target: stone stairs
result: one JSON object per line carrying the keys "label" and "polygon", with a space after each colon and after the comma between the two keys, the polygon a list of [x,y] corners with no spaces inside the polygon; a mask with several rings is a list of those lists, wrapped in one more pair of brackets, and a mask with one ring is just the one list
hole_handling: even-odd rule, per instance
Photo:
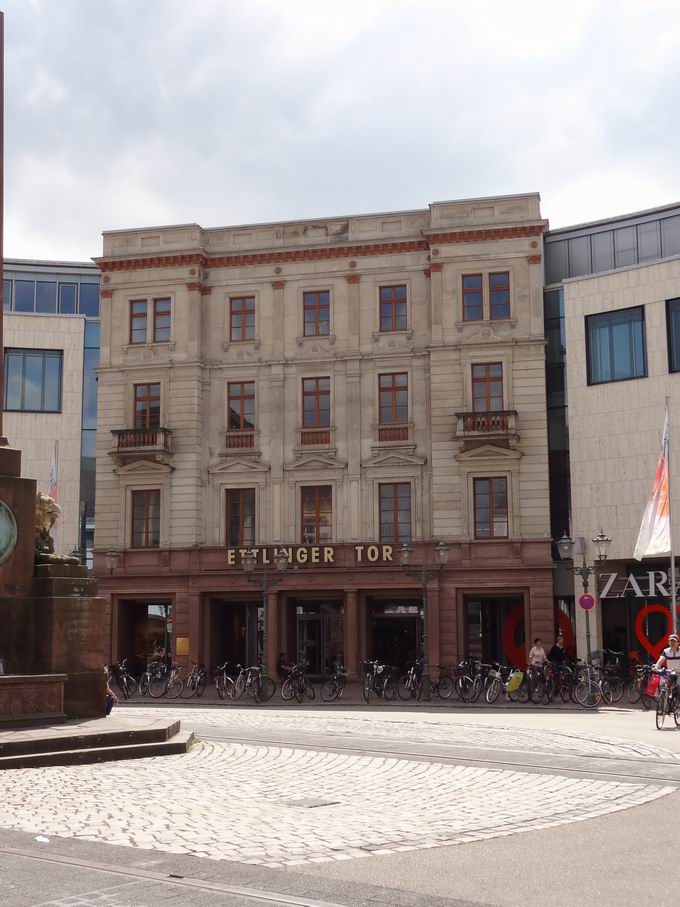
{"label": "stone stairs", "polygon": [[156,719],[131,719],[118,717],[61,723],[28,729],[0,731],[0,769],[9,769],[87,764],[123,759],[130,759],[186,753],[193,742],[193,732],[182,731],[180,720]]}

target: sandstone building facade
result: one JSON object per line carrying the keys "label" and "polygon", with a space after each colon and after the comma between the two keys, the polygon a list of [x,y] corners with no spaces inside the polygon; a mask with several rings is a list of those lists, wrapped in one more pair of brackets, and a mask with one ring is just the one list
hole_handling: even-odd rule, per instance
{"label": "sandstone building facade", "polygon": [[419,211],[213,229],[187,225],[105,233],[102,258],[101,345],[98,385],[96,571],[113,605],[113,657],[145,656],[162,641],[179,660],[252,663],[262,649],[263,609],[259,588],[249,582],[240,564],[244,550],[255,549],[259,571],[270,570],[276,550],[284,549],[291,563],[267,596],[267,659],[307,657],[315,675],[324,675],[337,657],[357,676],[363,658],[377,657],[402,668],[420,647],[423,620],[421,586],[399,569],[399,547],[411,543],[414,563],[434,563],[434,545],[441,540],[449,546],[448,564],[428,588],[428,653],[431,664],[451,664],[467,653],[523,663],[526,640],[554,632],[549,516],[543,317],[542,221],[537,194],[434,203]]}

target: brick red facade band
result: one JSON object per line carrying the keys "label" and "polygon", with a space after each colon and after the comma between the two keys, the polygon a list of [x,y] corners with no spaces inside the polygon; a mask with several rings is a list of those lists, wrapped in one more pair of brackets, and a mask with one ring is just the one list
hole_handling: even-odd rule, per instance
{"label": "brick red facade band", "polygon": [[224,268],[321,260],[411,252],[427,252],[433,243],[442,244],[452,244],[521,238],[541,235],[544,229],[543,225],[520,226],[450,232],[430,235],[424,239],[317,249],[306,249],[290,251],[237,254],[229,256],[209,257],[199,254],[156,256],[147,258],[114,260],[96,259],[101,271],[122,271],[198,264],[202,268]]}

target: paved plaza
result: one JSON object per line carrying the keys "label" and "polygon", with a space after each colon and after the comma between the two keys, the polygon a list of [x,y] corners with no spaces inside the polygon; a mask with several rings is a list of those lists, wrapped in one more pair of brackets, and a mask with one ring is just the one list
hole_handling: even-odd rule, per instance
{"label": "paved plaza", "polygon": [[[95,765],[13,770],[0,774],[0,826],[46,836],[57,836],[271,867],[300,867],[308,864],[359,859],[472,842],[578,822],[649,803],[678,788],[665,785],[508,770],[332,751],[333,741],[348,743],[366,736],[428,744],[447,740],[484,750],[508,750],[644,760],[674,759],[662,746],[590,733],[561,732],[498,725],[491,729],[470,720],[451,725],[433,720],[369,715],[319,715],[307,713],[192,709],[181,712],[184,727],[197,729],[200,741],[185,755]],[[290,745],[229,742],[228,733],[268,733],[290,736]],[[295,738],[300,729],[327,738],[329,750],[296,747]],[[134,709],[134,715],[153,717],[173,713],[171,709]]]}

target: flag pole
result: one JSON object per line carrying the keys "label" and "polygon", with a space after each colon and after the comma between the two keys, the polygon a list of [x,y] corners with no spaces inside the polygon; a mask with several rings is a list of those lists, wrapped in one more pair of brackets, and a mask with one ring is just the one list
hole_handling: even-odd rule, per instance
{"label": "flag pole", "polygon": [[668,451],[667,458],[668,480],[669,518],[670,554],[670,603],[673,631],[678,632],[678,617],[676,603],[676,575],[674,551],[673,520],[673,505],[671,475],[671,450],[670,439],[671,433],[670,410],[670,399],[667,395],[666,400],[666,415],[668,427]]}

